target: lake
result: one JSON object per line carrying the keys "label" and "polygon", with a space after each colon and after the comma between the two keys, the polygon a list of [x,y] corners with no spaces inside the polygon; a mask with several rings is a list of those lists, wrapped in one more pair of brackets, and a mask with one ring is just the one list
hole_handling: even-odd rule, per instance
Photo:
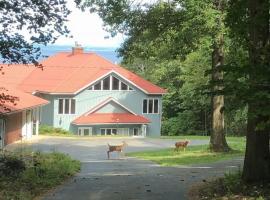
{"label": "lake", "polygon": [[[84,50],[87,52],[94,52],[103,57],[104,57],[114,63],[120,63],[121,61],[121,57],[120,59],[117,55],[116,49],[118,48],[102,47],[84,47]],[[64,45],[52,45],[48,46],[40,46],[41,50],[43,56],[50,56],[55,54],[59,52],[71,52],[72,46]]]}

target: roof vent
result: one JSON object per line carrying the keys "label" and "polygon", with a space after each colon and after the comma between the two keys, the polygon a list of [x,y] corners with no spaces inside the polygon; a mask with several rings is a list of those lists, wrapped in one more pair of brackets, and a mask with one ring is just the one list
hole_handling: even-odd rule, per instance
{"label": "roof vent", "polygon": [[83,46],[82,48],[82,44],[81,46],[78,42],[75,42],[75,46],[73,47],[72,48],[72,55],[82,54],[84,51]]}

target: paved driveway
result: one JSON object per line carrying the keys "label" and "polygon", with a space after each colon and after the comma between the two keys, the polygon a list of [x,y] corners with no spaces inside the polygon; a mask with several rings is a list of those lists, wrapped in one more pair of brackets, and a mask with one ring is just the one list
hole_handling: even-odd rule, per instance
{"label": "paved driveway", "polygon": [[[68,154],[82,162],[82,168],[79,174],[63,185],[43,197],[44,200],[110,200],[182,200],[186,199],[186,193],[189,187],[192,183],[202,181],[210,177],[221,176],[226,171],[237,169],[242,162],[241,158],[226,162],[219,162],[214,164],[208,165],[207,164],[198,166],[162,167],[151,162],[132,158],[125,157],[119,158],[117,153],[113,153],[109,161],[106,156],[107,143],[114,144],[119,144],[124,140],[130,145],[125,149],[128,152],[157,149],[164,148],[173,147],[175,140],[143,138],[77,138],[68,138],[42,137],[28,145],[35,150],[48,151],[60,151]],[[190,145],[206,144],[208,141],[193,140]],[[10,147],[11,148],[18,146],[18,144]]]}

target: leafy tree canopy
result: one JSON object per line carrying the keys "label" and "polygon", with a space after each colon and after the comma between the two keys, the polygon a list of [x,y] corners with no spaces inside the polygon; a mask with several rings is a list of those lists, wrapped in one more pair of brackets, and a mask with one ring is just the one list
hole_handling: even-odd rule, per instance
{"label": "leafy tree canopy", "polygon": [[[52,43],[61,35],[68,35],[68,30],[65,25],[66,19],[70,12],[67,8],[65,0],[0,0],[0,53],[1,61],[5,63],[24,63],[22,64],[31,63],[38,64],[38,60],[41,55],[40,50],[36,45],[40,44],[46,45],[51,42]],[[28,33],[26,37],[24,33]]]}

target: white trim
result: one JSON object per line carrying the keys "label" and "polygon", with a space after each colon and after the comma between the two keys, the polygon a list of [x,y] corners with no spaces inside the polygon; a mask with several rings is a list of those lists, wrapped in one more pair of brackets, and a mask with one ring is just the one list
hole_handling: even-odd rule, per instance
{"label": "white trim", "polygon": [[91,110],[84,114],[85,116],[93,113],[107,104],[112,101],[120,106],[126,110],[134,115],[138,115],[137,114],[126,107],[113,98],[111,97],[109,98],[101,104],[96,107],[92,108]]}

